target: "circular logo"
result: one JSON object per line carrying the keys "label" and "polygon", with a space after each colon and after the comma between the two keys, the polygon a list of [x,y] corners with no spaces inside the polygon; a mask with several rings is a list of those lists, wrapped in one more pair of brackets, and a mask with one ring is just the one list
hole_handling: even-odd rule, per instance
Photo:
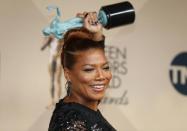
{"label": "circular logo", "polygon": [[172,84],[178,92],[179,92],[184,95],[187,95],[187,52],[183,52],[181,53],[176,56],[175,57],[171,63],[171,67],[169,72],[170,78]]}

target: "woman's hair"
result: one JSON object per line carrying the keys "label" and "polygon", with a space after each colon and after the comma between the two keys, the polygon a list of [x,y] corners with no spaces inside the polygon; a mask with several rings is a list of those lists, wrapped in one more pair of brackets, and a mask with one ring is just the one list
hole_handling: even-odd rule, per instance
{"label": "woman's hair", "polygon": [[71,70],[76,61],[75,54],[80,51],[85,51],[89,49],[102,49],[104,51],[105,46],[104,43],[104,37],[103,35],[103,40],[99,41],[96,41],[95,42],[93,33],[89,32],[87,29],[83,28],[75,28],[77,29],[72,29],[67,32],[64,37],[64,44],[62,49],[61,58],[61,63],[64,69],[65,67]]}

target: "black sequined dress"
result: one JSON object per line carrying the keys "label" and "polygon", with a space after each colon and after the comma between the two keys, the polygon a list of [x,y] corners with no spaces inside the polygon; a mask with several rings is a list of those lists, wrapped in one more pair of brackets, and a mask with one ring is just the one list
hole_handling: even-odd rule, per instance
{"label": "black sequined dress", "polygon": [[97,111],[95,111],[87,107],[80,104],[71,102],[72,103],[67,103],[63,102],[63,98],[57,105],[56,103],[56,107],[54,111],[50,122],[48,131],[116,131],[107,121],[102,115],[99,110]]}

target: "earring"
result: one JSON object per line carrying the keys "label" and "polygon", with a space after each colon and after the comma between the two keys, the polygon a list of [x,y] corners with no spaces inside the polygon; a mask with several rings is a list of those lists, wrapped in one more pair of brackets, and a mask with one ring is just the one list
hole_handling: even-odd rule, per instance
{"label": "earring", "polygon": [[71,90],[71,83],[72,85],[71,81],[67,81],[65,85],[66,90],[67,92],[67,96],[70,96]]}

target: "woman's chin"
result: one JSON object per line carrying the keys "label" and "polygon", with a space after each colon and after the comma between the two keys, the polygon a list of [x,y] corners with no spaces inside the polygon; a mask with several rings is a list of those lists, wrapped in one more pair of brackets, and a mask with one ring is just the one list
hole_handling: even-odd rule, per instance
{"label": "woman's chin", "polygon": [[102,98],[103,98],[105,94],[106,88],[105,88],[101,90],[102,89],[97,89],[89,88],[88,93],[89,91],[89,96],[91,100],[98,101],[102,100]]}
{"label": "woman's chin", "polygon": [[97,101],[101,101],[103,99],[104,95],[105,94],[98,94],[96,95],[92,95],[91,98],[92,100]]}

